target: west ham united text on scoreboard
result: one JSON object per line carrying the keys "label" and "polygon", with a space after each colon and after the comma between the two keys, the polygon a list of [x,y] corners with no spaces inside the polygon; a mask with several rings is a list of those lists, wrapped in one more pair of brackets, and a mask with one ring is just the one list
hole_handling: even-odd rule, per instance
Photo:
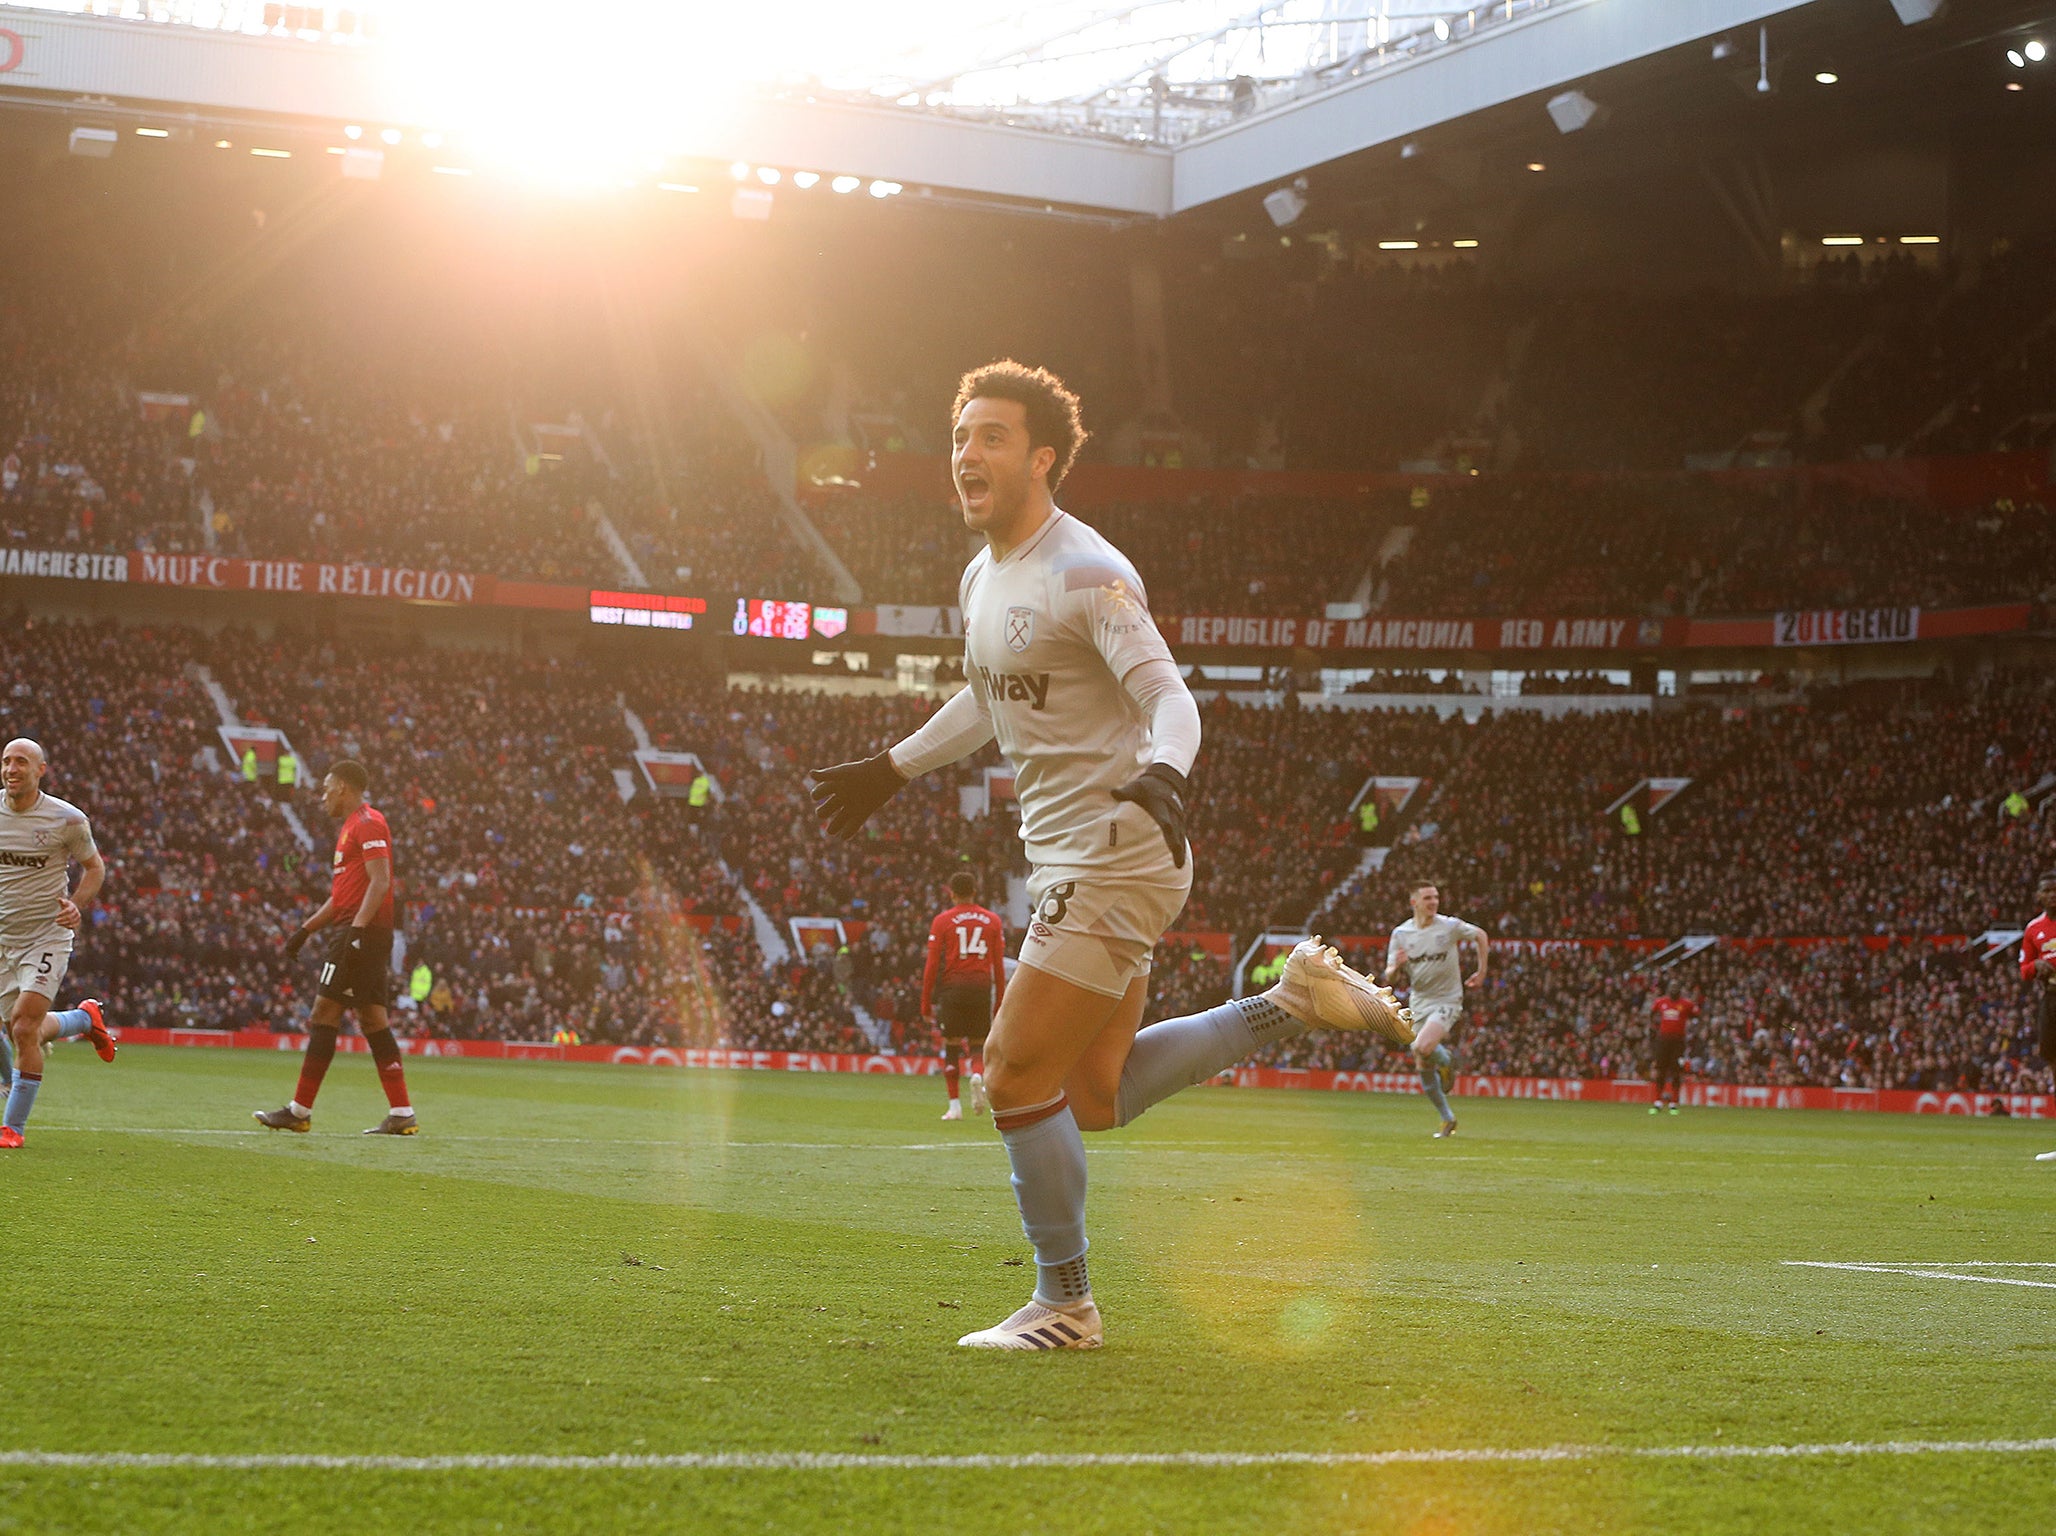
{"label": "west ham united text on scoreboard", "polygon": [[[736,636],[797,640],[838,638],[848,630],[849,617],[847,608],[817,605],[802,601],[737,598],[731,628]],[[591,589],[588,616],[593,624],[657,629],[690,630],[708,613],[708,602],[703,598]]]}

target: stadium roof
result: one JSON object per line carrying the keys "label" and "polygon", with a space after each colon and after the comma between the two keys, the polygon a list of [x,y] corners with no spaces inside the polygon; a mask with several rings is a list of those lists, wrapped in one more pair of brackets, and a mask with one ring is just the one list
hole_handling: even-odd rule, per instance
{"label": "stadium roof", "polygon": [[[1753,38],[1757,23],[1820,31],[1857,14],[1850,0],[1417,0],[1058,0],[1031,9],[1001,0],[895,0],[890,6],[790,0],[771,10],[634,0],[587,8],[550,0],[389,0],[299,7],[268,0],[33,0],[0,8],[0,25],[28,38],[10,70],[0,59],[0,99],[176,105],[200,123],[222,114],[298,122],[315,132],[352,121],[399,125],[503,166],[631,180],[672,156],[738,162],[1122,216],[1163,217],[1249,191],[1508,103],[1525,102],[1710,37]],[[1863,13],[1894,28],[1886,0],[1866,1]]]}
{"label": "stadium roof", "polygon": [[[1219,0],[1052,0],[1033,8],[1008,0],[896,0],[889,10],[831,0],[787,0],[772,14],[670,5],[672,13],[690,12],[696,50],[712,50],[721,73],[772,90],[823,90],[873,102],[1003,118],[1028,125],[1113,134],[1164,145],[1380,66],[1570,0]],[[438,8],[460,14],[456,0],[361,0],[356,5],[289,5],[253,0],[16,0],[24,8],[345,46],[406,36]],[[590,16],[599,35],[669,30],[657,6],[617,2]]]}

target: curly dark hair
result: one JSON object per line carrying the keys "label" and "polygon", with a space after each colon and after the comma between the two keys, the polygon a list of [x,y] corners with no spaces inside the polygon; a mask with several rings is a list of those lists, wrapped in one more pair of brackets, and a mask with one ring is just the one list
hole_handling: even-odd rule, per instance
{"label": "curly dark hair", "polygon": [[1082,423],[1080,400],[1057,375],[1043,368],[1004,358],[964,373],[950,414],[953,425],[971,399],[986,398],[1016,402],[1024,407],[1031,449],[1048,446],[1057,454],[1047,478],[1052,492],[1058,488],[1090,434]]}
{"label": "curly dark hair", "polygon": [[364,766],[356,760],[342,759],[332,764],[328,770],[328,774],[361,794],[368,789],[368,773]]}

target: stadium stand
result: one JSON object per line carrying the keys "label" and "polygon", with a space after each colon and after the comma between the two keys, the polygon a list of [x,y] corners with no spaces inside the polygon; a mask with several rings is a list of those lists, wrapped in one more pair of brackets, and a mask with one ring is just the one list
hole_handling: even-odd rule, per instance
{"label": "stadium stand", "polygon": [[[277,952],[280,933],[321,898],[328,831],[307,792],[297,798],[316,848],[301,849],[270,796],[230,773],[198,669],[208,667],[245,721],[280,727],[314,769],[345,753],[368,759],[400,853],[407,972],[424,963],[434,979],[401,1023],[411,1033],[533,1040],[567,1027],[587,1040],[817,1049],[924,1047],[915,1007],[925,919],[952,869],[971,867],[996,901],[1021,868],[1008,814],[964,820],[958,792],[982,782],[981,763],[910,786],[854,844],[823,841],[804,798],[804,768],[870,751],[912,728],[928,707],[915,700],[746,691],[675,669],[171,628],[30,622],[16,616],[0,636],[7,732],[36,734],[51,751],[52,789],[89,809],[112,871],[71,985],[112,995],[131,1024],[292,1029],[309,1005],[309,978]],[[1688,706],[1663,714],[1463,717],[1211,702],[1193,800],[1199,879],[1177,935],[1159,947],[1150,1017],[1189,1012],[1227,990],[1234,954],[1262,929],[1303,925],[1360,858],[1347,808],[1367,773],[1420,776],[1427,798],[1401,821],[1385,866],[1313,920],[1374,967],[1416,875],[1440,881],[1446,905],[1504,939],[1468,1027],[1465,1068],[1510,1075],[1607,1075],[1640,1071],[1655,980],[1701,999],[1693,1069],[1708,1081],[2006,1089],[2041,1082],[2010,961],[1963,940],[2019,922],[2035,873],[2056,859],[2040,812],[2007,813],[2000,800],[2056,768],[2048,685],[2038,673],[1998,672],[1964,684],[1871,684],[1743,711]],[[616,788],[634,747],[623,705],[643,719],[657,747],[699,752],[724,792],[704,816]],[[782,931],[788,917],[841,917],[852,939],[843,952],[766,954],[753,911]],[[1617,792],[1654,772],[1696,779],[1631,837],[1603,812]],[[1274,1053],[1282,1065],[1399,1066],[1351,1037],[1316,1035]],[[1638,969],[1663,942],[1689,931],[1724,940],[1660,973]]]}

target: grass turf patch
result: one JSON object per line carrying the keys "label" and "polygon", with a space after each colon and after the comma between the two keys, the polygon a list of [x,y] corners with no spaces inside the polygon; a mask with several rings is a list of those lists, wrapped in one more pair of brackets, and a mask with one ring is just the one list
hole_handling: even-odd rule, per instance
{"label": "grass turf patch", "polygon": [[[1872,1115],[1709,1111],[1656,1119],[1624,1106],[1468,1102],[1458,1139],[1429,1142],[1433,1116],[1414,1098],[1202,1090],[1160,1106],[1130,1130],[1092,1139],[1094,1278],[1109,1325],[1104,1352],[1030,1358],[965,1355],[952,1342],[1025,1300],[1033,1276],[989,1123],[940,1124],[936,1085],[918,1080],[410,1060],[424,1131],[409,1141],[358,1136],[383,1110],[360,1058],[339,1061],[308,1137],[257,1132],[247,1115],[290,1087],[291,1057],[134,1048],[109,1069],[73,1047],[55,1060],[27,1148],[0,1163],[0,1216],[15,1295],[34,1309],[0,1348],[14,1449],[239,1454],[908,1454],[1346,1451],[1464,1447],[1757,1445],[2055,1437],[2056,1291],[1787,1267],[1782,1261],[2051,1261],[2046,1126]],[[1543,1465],[976,1470],[350,1472],[0,1468],[0,1530],[354,1527],[391,1515],[438,1529],[927,1528],[948,1517],[989,1529],[1760,1530],[1777,1520],[1807,1528],[2043,1530],[2056,1520],[2056,1457],[2045,1453],[1742,1464],[1622,1459]]]}

